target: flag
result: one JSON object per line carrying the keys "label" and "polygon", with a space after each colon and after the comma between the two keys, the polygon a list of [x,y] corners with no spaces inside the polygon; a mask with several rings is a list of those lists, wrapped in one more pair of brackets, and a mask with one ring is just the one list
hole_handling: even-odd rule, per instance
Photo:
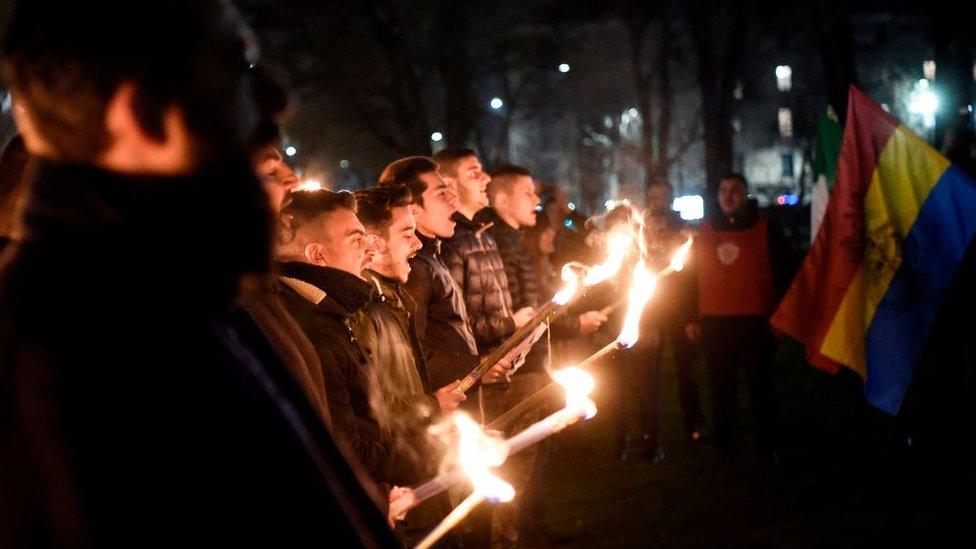
{"label": "flag", "polygon": [[815,238],[826,211],[829,194],[835,179],[835,173],[840,151],[843,130],[832,107],[828,107],[826,114],[822,116],[818,122],[812,166],[815,182],[812,189],[811,212],[811,245]]}
{"label": "flag", "polygon": [[842,365],[859,373],[864,380],[866,397],[872,405],[891,414],[897,414],[929,334],[938,307],[976,230],[976,183],[852,85],[836,180],[823,222],[799,272],[771,320],[775,327],[805,344],[807,359],[815,366],[834,372]]}

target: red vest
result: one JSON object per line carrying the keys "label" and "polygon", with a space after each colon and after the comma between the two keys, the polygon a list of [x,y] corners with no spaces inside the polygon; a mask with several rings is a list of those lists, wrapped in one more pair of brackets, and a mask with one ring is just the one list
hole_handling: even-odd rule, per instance
{"label": "red vest", "polygon": [[696,257],[698,264],[699,311],[701,315],[714,316],[769,316],[775,307],[775,293],[768,249],[767,224],[765,219],[761,218],[752,228],[742,231],[720,232],[715,230],[711,220],[703,224],[695,241]]}

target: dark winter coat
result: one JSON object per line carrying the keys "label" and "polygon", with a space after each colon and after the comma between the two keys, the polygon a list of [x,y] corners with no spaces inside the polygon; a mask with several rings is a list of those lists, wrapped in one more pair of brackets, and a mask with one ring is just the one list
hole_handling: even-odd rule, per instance
{"label": "dark winter coat", "polygon": [[[491,224],[488,232],[495,240],[504,263],[509,289],[515,310],[525,307],[537,308],[551,298],[554,292],[547,292],[539,278],[538,271],[533,264],[531,255],[524,245],[524,231],[513,228],[502,220],[493,208],[489,207],[481,210],[474,219],[486,224]],[[554,339],[569,339],[579,335],[579,325],[578,316],[570,314],[560,316],[554,319],[551,324]]]}
{"label": "dark winter coat", "polygon": [[410,262],[411,270],[406,287],[416,305],[415,325],[423,350],[431,386],[435,388],[444,386],[467,375],[478,363],[478,349],[469,325],[468,316],[462,291],[441,258],[441,240],[434,238],[428,238],[418,232],[417,236],[424,246]]}
{"label": "dark winter coat", "polygon": [[288,545],[315,539],[384,546],[394,540],[374,504],[339,488],[350,467],[316,435],[325,431],[289,372],[259,362],[241,346],[227,319],[242,274],[267,270],[266,200],[246,161],[223,166],[198,177],[128,177],[88,167],[41,162],[26,206],[25,238],[6,253],[0,281],[0,546],[126,546],[150,533],[153,543],[176,545],[192,537],[202,543]]}
{"label": "dark winter coat", "polygon": [[432,393],[422,349],[414,327],[415,303],[399,283],[369,270],[366,277],[374,284],[380,299],[371,301],[365,310],[375,334],[375,346],[373,350],[379,383],[394,425],[404,432],[420,431],[438,411],[439,403]]}
{"label": "dark winter coat", "polygon": [[309,403],[319,415],[327,429],[332,430],[321,365],[314,347],[288,312],[281,300],[279,281],[272,279],[257,290],[246,295],[241,300],[241,309],[235,316],[234,323],[242,340],[263,363],[278,362],[292,374],[306,396]]}
{"label": "dark winter coat", "polygon": [[372,348],[375,344],[375,334],[364,310],[375,297],[375,289],[363,279],[335,269],[296,262],[289,262],[278,265],[282,283],[282,296],[287,308],[316,348],[322,365],[334,434],[348,449],[375,482],[388,485],[407,485],[418,481],[417,456],[396,437],[392,430],[388,409],[379,386]]}
{"label": "dark winter coat", "polygon": [[453,217],[456,223],[455,233],[453,237],[444,241],[442,247],[442,258],[452,276],[463,291],[471,328],[480,354],[485,354],[514,332],[513,308],[504,264],[494,240],[486,232],[487,228],[480,223],[468,219],[460,213],[455,213]]}

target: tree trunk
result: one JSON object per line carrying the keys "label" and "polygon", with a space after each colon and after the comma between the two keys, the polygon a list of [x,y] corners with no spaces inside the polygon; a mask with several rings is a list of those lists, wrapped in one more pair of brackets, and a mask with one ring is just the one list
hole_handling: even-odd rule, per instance
{"label": "tree trunk", "polygon": [[839,6],[837,0],[818,0],[812,8],[812,13],[817,40],[824,69],[825,92],[829,105],[833,107],[842,126],[845,122],[849,89],[851,84],[856,84],[856,74],[853,51],[853,41],[851,25],[846,13],[847,6]]}
{"label": "tree trunk", "polygon": [[[740,2],[722,2],[715,0],[701,0],[690,4],[693,35],[698,57],[698,80],[701,91],[704,134],[706,178],[706,194],[705,203],[708,211],[715,211],[718,187],[722,176],[731,171],[733,163],[733,134],[731,125],[734,109],[732,92],[738,74],[744,48],[745,32],[745,16],[744,9]],[[729,13],[717,8],[728,8]]]}
{"label": "tree trunk", "polygon": [[654,136],[654,129],[651,105],[652,101],[650,77],[643,67],[643,43],[645,34],[650,21],[649,17],[645,16],[630,24],[631,60],[631,70],[637,98],[637,109],[641,122],[641,137],[640,160],[644,170],[644,181],[645,193],[655,169],[655,158],[653,142]]}
{"label": "tree trunk", "polygon": [[934,144],[950,157],[953,162],[960,164],[971,164],[973,160],[968,145],[962,147],[958,141],[967,139],[971,142],[971,128],[969,108],[973,83],[973,41],[969,34],[968,23],[965,18],[960,18],[957,10],[944,7],[936,7],[932,16],[935,45],[936,76],[934,86],[939,96],[940,108],[936,115],[936,125],[934,139]]}
{"label": "tree trunk", "polygon": [[468,35],[471,31],[463,14],[459,13],[456,3],[451,0],[439,0],[436,5],[435,24],[438,56],[437,65],[443,86],[444,96],[444,133],[446,145],[456,147],[469,146],[477,121],[478,111],[473,98],[473,65],[468,50]]}
{"label": "tree trunk", "polygon": [[673,116],[673,91],[671,83],[670,61],[673,36],[670,19],[666,14],[661,23],[661,39],[657,70],[658,82],[658,97],[657,140],[656,155],[657,173],[654,174],[654,178],[667,180],[669,164],[668,149],[671,137],[671,131]]}

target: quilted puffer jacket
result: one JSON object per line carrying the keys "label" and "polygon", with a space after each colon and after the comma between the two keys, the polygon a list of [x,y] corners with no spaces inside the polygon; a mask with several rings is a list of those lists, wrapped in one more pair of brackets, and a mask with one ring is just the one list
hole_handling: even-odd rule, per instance
{"label": "quilted puffer jacket", "polygon": [[456,223],[455,233],[453,237],[444,241],[442,245],[442,259],[463,292],[471,328],[480,354],[484,354],[499,344],[516,329],[512,316],[513,310],[504,263],[494,240],[486,232],[487,227],[456,212],[453,217]]}

